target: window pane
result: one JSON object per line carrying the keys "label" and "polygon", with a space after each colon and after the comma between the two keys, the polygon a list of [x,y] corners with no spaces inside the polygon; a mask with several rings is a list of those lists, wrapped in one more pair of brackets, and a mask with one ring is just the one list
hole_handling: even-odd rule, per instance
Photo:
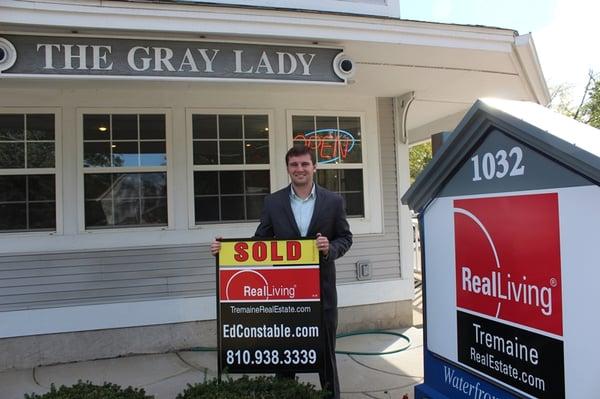
{"label": "window pane", "polygon": [[360,141],[356,141],[353,143],[349,140],[345,140],[341,139],[339,143],[339,154],[340,152],[342,162],[347,163],[362,163],[362,145]]}
{"label": "window pane", "polygon": [[221,197],[221,210],[222,220],[244,220],[244,196],[229,196],[227,197]]}
{"label": "window pane", "polygon": [[194,172],[194,191],[195,195],[218,194],[218,172]]}
{"label": "window pane", "polygon": [[217,149],[217,141],[203,141],[199,142],[197,141],[193,143],[193,151],[194,165],[218,164]]}
{"label": "window pane", "polygon": [[217,115],[192,115],[192,121],[193,139],[217,139]]}
{"label": "window pane", "polygon": [[113,142],[112,146],[113,156],[113,167],[134,167],[139,165],[138,146],[138,142]]}
{"label": "window pane", "polygon": [[247,219],[250,220],[256,220],[260,219],[260,215],[262,210],[263,205],[265,196],[263,195],[252,195],[246,197]]}
{"label": "window pane", "polygon": [[340,149],[339,142],[336,140],[337,136],[329,133],[324,135],[318,135],[319,139],[317,155],[317,162],[322,163],[329,163],[331,164],[340,163]]}
{"label": "window pane", "polygon": [[219,115],[219,139],[231,139],[242,138],[242,115]]}
{"label": "window pane", "polygon": [[246,141],[245,147],[246,155],[245,153],[246,160],[246,164],[269,164],[269,141]]}
{"label": "window pane", "polygon": [[142,208],[141,211],[141,224],[163,225],[167,225],[168,221],[167,216],[167,198],[160,198],[158,199],[143,199],[141,203]]}
{"label": "window pane", "polygon": [[254,194],[261,193],[268,194],[270,191],[270,178],[269,171],[246,171],[246,185],[245,189],[246,194]]}
{"label": "window pane", "polygon": [[27,142],[27,168],[52,168],[55,166],[55,162],[54,143],[40,142]]}
{"label": "window pane", "polygon": [[0,114],[0,141],[24,140],[24,123],[25,119],[23,114]]}
{"label": "window pane", "polygon": [[84,167],[108,167],[111,165],[110,160],[110,142],[94,142],[92,143],[84,143]]}
{"label": "window pane", "polygon": [[30,201],[55,201],[55,175],[31,175],[27,177],[29,188],[28,193]]}
{"label": "window pane", "polygon": [[362,169],[343,169],[339,171],[340,177],[340,190],[346,192],[351,191],[355,191],[362,192],[363,188],[363,178]]}
{"label": "window pane", "polygon": [[361,132],[360,117],[339,117],[339,129],[350,133],[355,140],[361,140]]}
{"label": "window pane", "polygon": [[166,143],[163,141],[140,142],[140,162],[141,166],[164,166],[167,164],[166,153]]}
{"label": "window pane", "polygon": [[220,141],[220,164],[243,164],[243,148],[242,141]]}
{"label": "window pane", "polygon": [[27,140],[55,140],[55,120],[53,114],[28,114],[27,117]]}
{"label": "window pane", "polygon": [[338,170],[324,170],[322,169],[317,171],[317,183],[321,186],[326,188],[329,190],[337,192],[339,191],[339,185]]}
{"label": "window pane", "polygon": [[138,140],[138,128],[137,115],[126,115],[116,114],[112,116],[112,140]]}
{"label": "window pane", "polygon": [[269,135],[268,120],[268,115],[244,115],[244,121],[245,139],[268,139]]}
{"label": "window pane", "polygon": [[218,197],[214,196],[215,197],[195,197],[195,217],[196,223],[202,222],[217,221],[219,220],[219,202]]}
{"label": "window pane", "polygon": [[159,173],[141,173],[140,176],[142,188],[142,197],[167,197],[167,180],[166,173],[161,172]]}
{"label": "window pane", "polygon": [[147,139],[160,139],[164,140],[166,137],[166,122],[165,115],[161,114],[145,114],[143,115],[139,115],[140,131],[140,137],[142,140]]}
{"label": "window pane", "polygon": [[113,174],[113,200],[140,198],[140,178],[139,174],[135,173],[129,173],[125,174]]}
{"label": "window pane", "polygon": [[109,140],[110,136],[110,120],[109,115],[84,115],[83,118],[84,136],[84,140]]}
{"label": "window pane", "polygon": [[24,161],[24,143],[0,143],[0,169],[5,168],[25,168]]}
{"label": "window pane", "polygon": [[244,189],[243,178],[243,171],[224,171],[220,173],[220,194],[242,194]]}
{"label": "window pane", "polygon": [[333,116],[316,116],[316,128],[317,130],[324,129],[336,129],[338,128],[337,121],[337,117]]}
{"label": "window pane", "polygon": [[29,229],[44,229],[53,230],[55,229],[56,213],[56,207],[55,202],[43,202],[39,203],[29,203]]}
{"label": "window pane", "polygon": [[84,193],[86,200],[101,200],[112,199],[112,187],[111,180],[112,174],[84,174]]}
{"label": "window pane", "polygon": [[296,136],[300,135],[303,137],[298,139],[302,140],[304,135],[305,133],[309,133],[315,131],[315,121],[313,116],[292,116],[292,125],[294,138],[296,139]]}
{"label": "window pane", "polygon": [[113,220],[112,201],[110,200],[97,201],[85,201],[85,222],[86,228],[101,227],[107,226],[111,225]]}
{"label": "window pane", "polygon": [[0,202],[17,201],[26,201],[26,176],[22,175],[16,176],[0,176]]}
{"label": "window pane", "polygon": [[0,203],[0,230],[27,230],[27,224],[26,205],[25,203],[9,204],[4,204]]}
{"label": "window pane", "polygon": [[346,206],[346,212],[348,216],[360,217],[364,215],[364,208],[363,193],[353,193],[351,194],[341,194],[344,198]]}
{"label": "window pane", "polygon": [[138,225],[140,224],[140,201],[137,199],[127,199],[123,200],[114,200],[114,222],[115,226]]}

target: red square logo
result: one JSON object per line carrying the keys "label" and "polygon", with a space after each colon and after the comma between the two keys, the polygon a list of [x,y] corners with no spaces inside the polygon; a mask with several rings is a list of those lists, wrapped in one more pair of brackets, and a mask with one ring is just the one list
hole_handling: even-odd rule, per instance
{"label": "red square logo", "polygon": [[562,306],[558,194],[545,194],[454,200],[454,222],[457,302],[458,307],[562,336]]}

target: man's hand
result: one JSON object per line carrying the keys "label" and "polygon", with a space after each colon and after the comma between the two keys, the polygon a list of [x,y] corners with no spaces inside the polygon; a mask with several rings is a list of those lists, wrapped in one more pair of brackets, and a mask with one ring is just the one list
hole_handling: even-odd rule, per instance
{"label": "man's hand", "polygon": [[210,249],[213,256],[217,256],[221,249],[221,242],[220,240],[224,237],[218,236],[213,240],[213,241],[210,246]]}
{"label": "man's hand", "polygon": [[323,255],[327,256],[329,252],[329,241],[327,237],[322,235],[320,234],[322,233],[317,233],[316,243],[317,247],[318,250],[323,253]]}

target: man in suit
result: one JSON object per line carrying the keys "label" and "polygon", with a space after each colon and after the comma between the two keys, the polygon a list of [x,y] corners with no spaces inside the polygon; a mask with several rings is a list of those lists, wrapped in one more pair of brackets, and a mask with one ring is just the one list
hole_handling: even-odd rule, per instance
{"label": "man in suit", "polygon": [[[335,349],[337,322],[337,299],[335,265],[334,261],[345,254],[352,245],[352,237],[346,217],[343,200],[341,196],[315,184],[314,177],[316,170],[315,153],[305,146],[293,146],[285,156],[287,170],[291,181],[290,185],[266,197],[255,237],[261,238],[292,239],[308,236],[316,237],[316,244],[321,256],[321,291],[323,319],[322,336],[325,341],[323,358],[324,364],[319,374],[322,388],[332,392],[331,398],[340,399],[340,393],[335,354]],[[221,248],[218,238],[211,245],[211,251],[215,256]],[[295,378],[293,373],[281,373],[282,377]]]}

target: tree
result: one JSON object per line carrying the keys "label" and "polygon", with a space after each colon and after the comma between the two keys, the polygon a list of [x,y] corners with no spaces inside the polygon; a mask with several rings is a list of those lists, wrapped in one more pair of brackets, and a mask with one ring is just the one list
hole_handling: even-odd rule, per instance
{"label": "tree", "polygon": [[572,85],[566,83],[562,83],[549,87],[550,95],[550,102],[548,103],[548,107],[555,111],[571,118],[574,116],[575,112],[571,104],[572,94],[571,94],[573,87]]}
{"label": "tree", "polygon": [[574,118],[584,123],[586,123],[596,128],[600,128],[600,77],[592,71],[590,71],[587,85],[579,107],[575,113]]}
{"label": "tree", "polygon": [[413,146],[409,148],[409,166],[411,182],[413,182],[421,171],[422,171],[432,158],[432,150],[431,141],[427,141]]}

